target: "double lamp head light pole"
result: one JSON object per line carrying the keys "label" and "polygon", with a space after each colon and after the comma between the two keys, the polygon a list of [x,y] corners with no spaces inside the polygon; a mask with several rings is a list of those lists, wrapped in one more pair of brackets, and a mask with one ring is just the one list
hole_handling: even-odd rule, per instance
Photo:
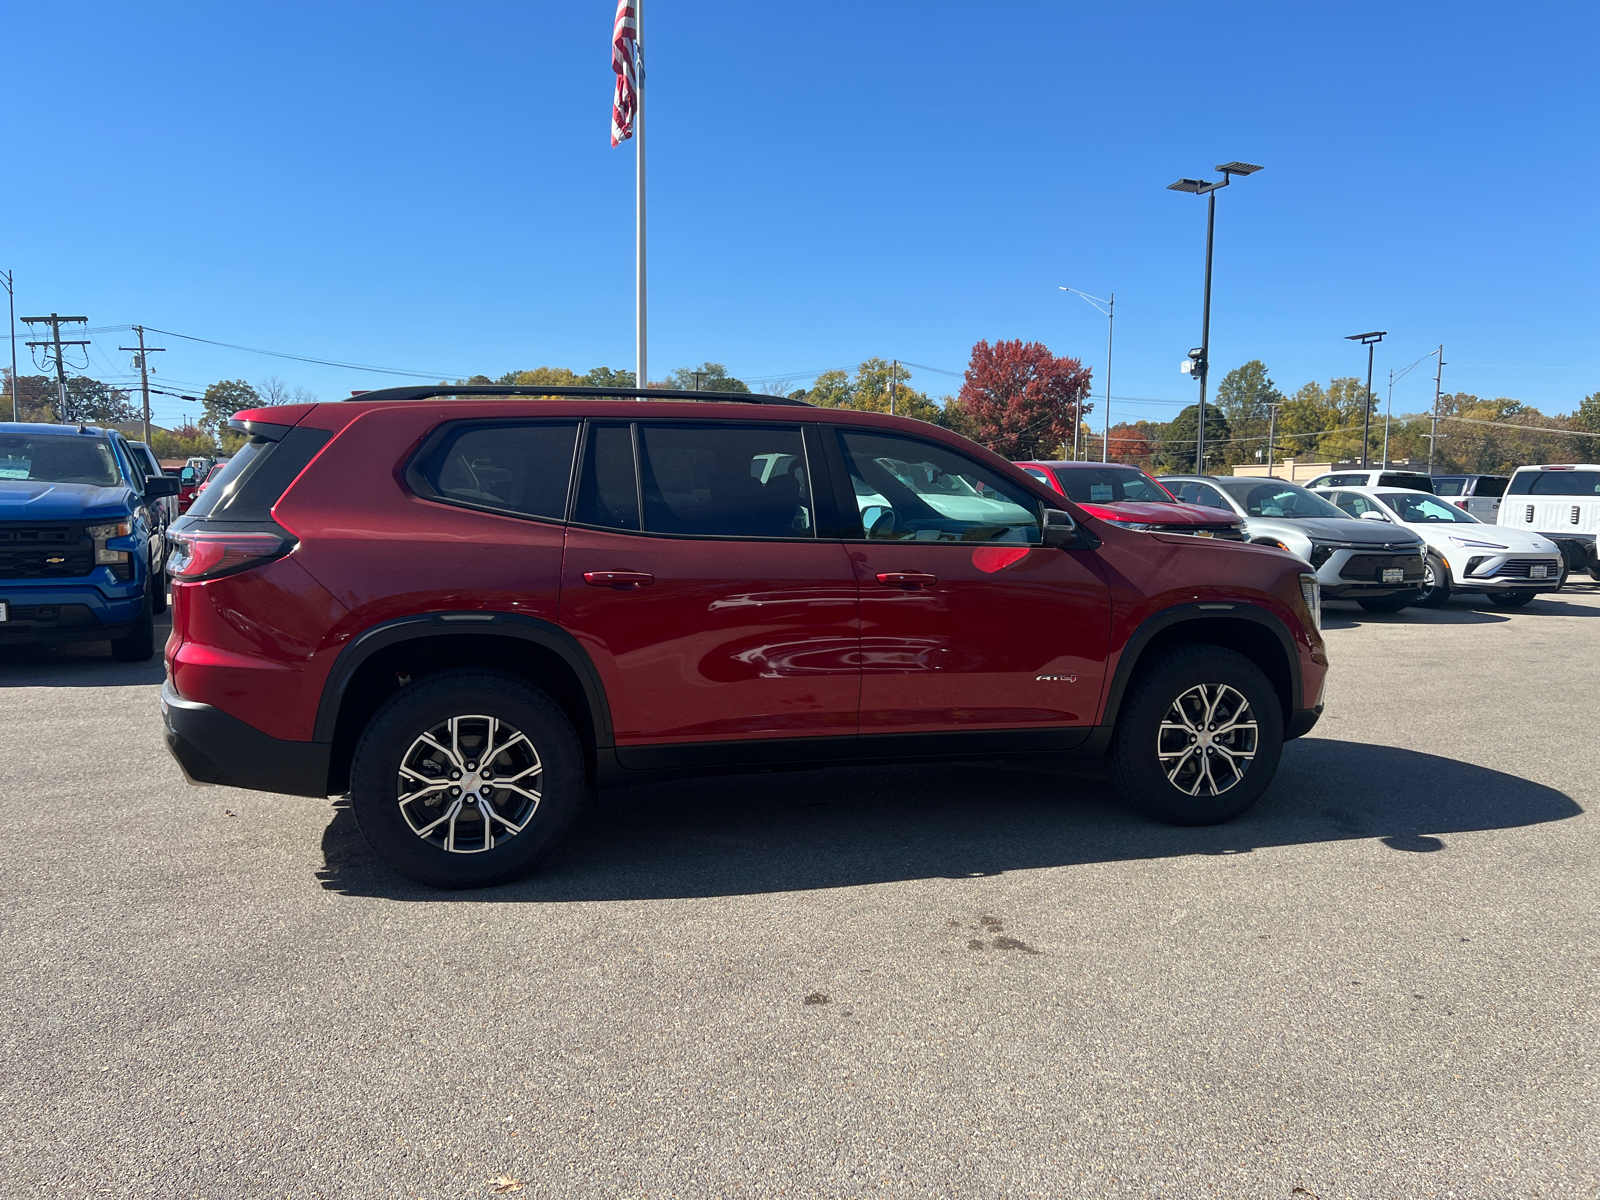
{"label": "double lamp head light pole", "polygon": [[1262,166],[1235,161],[1215,167],[1225,176],[1219,182],[1183,178],[1167,186],[1169,190],[1207,196],[1208,206],[1202,334],[1202,345],[1191,350],[1180,369],[1198,379],[1200,385],[1197,426],[1196,472],[1204,474],[1205,468],[1206,382],[1209,363],[1209,329],[1216,192],[1229,185],[1233,176],[1247,176],[1262,170]]}

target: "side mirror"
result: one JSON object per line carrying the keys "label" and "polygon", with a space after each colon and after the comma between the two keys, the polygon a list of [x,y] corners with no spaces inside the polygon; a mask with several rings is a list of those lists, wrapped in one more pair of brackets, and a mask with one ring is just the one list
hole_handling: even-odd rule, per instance
{"label": "side mirror", "polygon": [[1043,545],[1061,548],[1072,546],[1077,540],[1078,526],[1070,513],[1064,510],[1041,506],[1041,529]]}
{"label": "side mirror", "polygon": [[1381,513],[1373,510],[1369,510],[1359,514],[1360,519],[1389,523],[1389,519]]}
{"label": "side mirror", "polygon": [[181,485],[178,479],[168,476],[152,476],[146,478],[144,486],[144,495],[148,498],[155,498],[179,495]]}

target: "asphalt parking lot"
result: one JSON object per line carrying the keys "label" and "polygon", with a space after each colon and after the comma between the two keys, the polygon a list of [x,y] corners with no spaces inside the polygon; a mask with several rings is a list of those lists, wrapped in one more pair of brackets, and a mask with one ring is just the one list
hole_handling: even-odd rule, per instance
{"label": "asphalt parking lot", "polygon": [[482,893],[433,894],[392,875],[369,855],[347,812],[327,802],[185,786],[159,739],[159,664],[127,666],[89,652],[0,659],[0,701],[8,743],[0,798],[1,986],[8,1015],[0,1060],[0,1195],[158,1197],[788,1196],[1589,1197],[1600,1191],[1600,1132],[1596,1128],[1596,684],[1600,679],[1600,586],[1586,582],[1513,613],[1468,600],[1387,617],[1330,604],[1328,716],[1286,752],[1277,782],[1257,810],[1221,829],[1170,830],[1129,815],[1095,776],[988,764],[733,777],[608,793],[535,879]]}

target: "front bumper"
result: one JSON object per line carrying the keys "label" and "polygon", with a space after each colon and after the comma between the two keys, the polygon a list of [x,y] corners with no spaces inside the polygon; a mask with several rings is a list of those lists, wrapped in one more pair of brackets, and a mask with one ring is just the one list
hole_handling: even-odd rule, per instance
{"label": "front bumper", "polygon": [[[1424,556],[1415,552],[1393,552],[1339,548],[1316,570],[1324,599],[1352,599],[1384,597],[1400,593],[1420,591],[1424,585]],[[1383,571],[1387,569],[1398,569],[1402,572],[1399,582],[1383,582]]]}
{"label": "front bumper", "polygon": [[327,798],[331,744],[275,739],[215,707],[180,697],[169,678],[163,685],[160,701],[167,745],[189,783],[199,785],[214,784],[283,794]]}
{"label": "front bumper", "polygon": [[9,620],[0,623],[0,645],[51,644],[116,639],[126,635],[142,613],[145,601],[143,582],[119,586],[110,596],[102,586],[90,584],[65,585],[55,580],[0,580],[0,600],[9,604]]}
{"label": "front bumper", "polygon": [[1540,531],[1540,535],[1555,543],[1559,547],[1570,571],[1600,569],[1600,547],[1594,534],[1557,533]]}

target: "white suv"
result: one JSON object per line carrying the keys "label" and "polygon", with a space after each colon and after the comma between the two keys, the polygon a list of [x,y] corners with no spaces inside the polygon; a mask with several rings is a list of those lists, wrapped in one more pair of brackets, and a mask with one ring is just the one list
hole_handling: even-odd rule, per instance
{"label": "white suv", "polygon": [[1318,476],[1303,484],[1306,488],[1317,490],[1339,487],[1374,487],[1407,489],[1431,493],[1435,490],[1432,478],[1427,473],[1388,469],[1365,470],[1359,469],[1333,472]]}
{"label": "white suv", "polygon": [[1502,499],[1497,523],[1500,527],[1536,531],[1559,546],[1570,571],[1587,570],[1592,578],[1600,582],[1600,559],[1597,555],[1597,540],[1600,536],[1600,465],[1588,464],[1526,466],[1516,469]]}

